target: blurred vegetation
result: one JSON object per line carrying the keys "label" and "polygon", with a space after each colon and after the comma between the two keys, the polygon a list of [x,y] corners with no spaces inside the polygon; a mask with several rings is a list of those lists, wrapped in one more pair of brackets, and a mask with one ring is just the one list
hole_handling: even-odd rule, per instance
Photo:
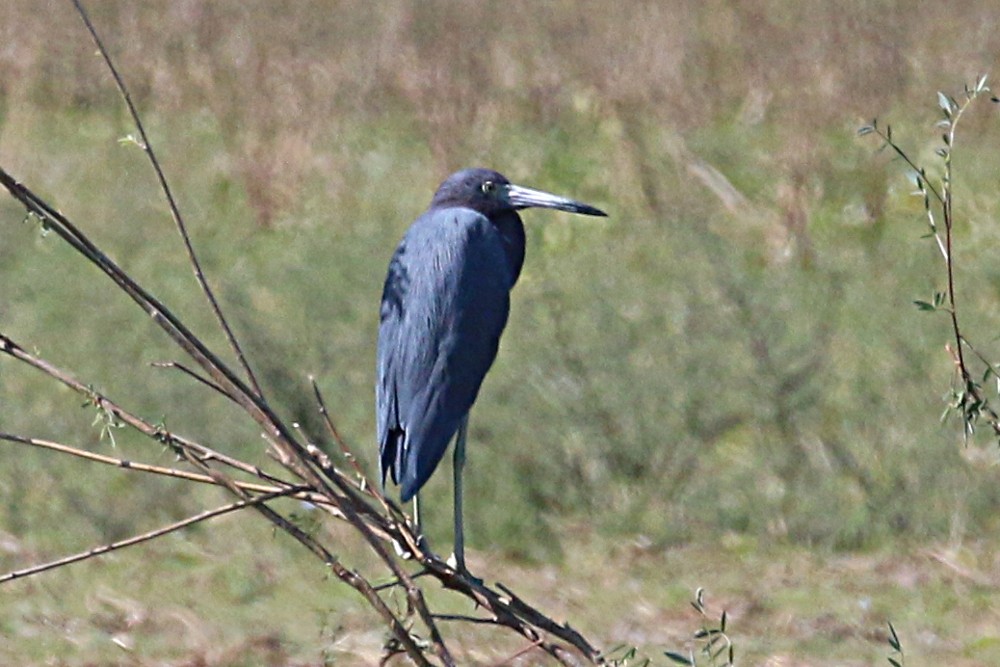
{"label": "blurred vegetation", "polygon": [[[973,1],[920,7],[893,0],[829,4],[774,2],[635,2],[626,10],[603,1],[493,4],[437,0],[416,3],[94,2],[93,15],[135,96],[224,305],[282,410],[306,425],[314,419],[304,376],[317,375],[340,427],[375,471],[372,383],[378,299],[388,257],[441,178],[463,166],[488,165],[518,182],[590,201],[612,213],[606,223],[527,212],[528,258],[498,359],[472,415],[468,478],[469,546],[518,562],[559,562],[589,540],[634,541],[657,550],[728,538],[857,551],[905,541],[978,539],[999,527],[995,448],[986,441],[963,448],[957,426],[938,422],[951,372],[945,322],[912,307],[942,283],[900,167],[853,136],[871,116],[890,117],[919,153],[934,121],[933,93],[997,68],[1000,8]],[[82,225],[147,286],[218,344],[143,154],[121,139],[133,131],[106,73],[68,3],[8,0],[0,22],[0,163]],[[0,202],[0,322],[4,331],[153,420],[243,456],[263,449],[258,434],[232,420],[229,406],[183,378],[146,366],[178,355],[126,300],[8,202]],[[219,494],[88,467],[41,452],[0,446],[0,562],[6,569],[136,532],[201,508]],[[987,338],[1000,327],[996,174],[1000,165],[998,125],[985,107],[969,117],[958,161],[960,276],[969,328]],[[0,361],[0,429],[108,450],[90,411],[37,373]],[[426,492],[432,537],[450,541],[450,476],[440,475]],[[122,456],[167,462],[170,457],[121,431],[115,445]]]}

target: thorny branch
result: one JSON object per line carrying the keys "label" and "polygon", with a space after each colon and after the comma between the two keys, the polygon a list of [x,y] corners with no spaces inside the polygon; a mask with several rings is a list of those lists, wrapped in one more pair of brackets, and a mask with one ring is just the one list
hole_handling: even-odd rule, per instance
{"label": "thorny branch", "polygon": [[[99,249],[76,225],[0,167],[0,185],[46,227],[98,268],[126,294],[191,358],[200,372],[177,363],[171,364],[235,402],[261,429],[279,463],[298,480],[294,483],[143,420],[65,371],[31,353],[0,332],[0,353],[33,367],[85,396],[99,410],[172,450],[197,472],[164,469],[91,454],[49,441],[0,433],[1,440],[41,447],[111,465],[222,486],[237,498],[236,502],[185,520],[189,524],[225,512],[251,507],[318,557],[339,579],[357,590],[388,627],[396,645],[417,665],[431,665],[427,650],[411,633],[408,617],[415,613],[430,636],[430,648],[442,666],[456,664],[436,623],[446,617],[432,614],[415,579],[430,576],[455,593],[474,602],[484,616],[447,619],[509,628],[566,666],[578,664],[580,656],[596,665],[606,663],[600,652],[576,630],[545,615],[499,583],[496,590],[458,572],[435,555],[422,549],[405,515],[369,484],[351,451],[335,427],[314,382],[314,394],[328,432],[354,470],[353,479],[335,468],[327,456],[310,443],[303,443],[265,401],[250,366],[204,276],[177,205],[124,82],[79,0],[72,0],[109,69],[131,115],[181,237],[196,277],[249,382],[249,386],[171,311]],[[375,588],[363,575],[341,563],[316,537],[310,536],[266,502],[285,495],[309,499],[320,509],[351,523],[393,577],[394,586]],[[405,619],[388,607],[382,592],[398,585],[406,592],[409,610]],[[146,541],[178,528],[166,526],[148,534],[86,552],[87,557]],[[412,575],[388,545],[393,544],[423,569]],[[234,479],[232,473],[256,477],[265,485]],[[55,567],[79,560],[79,554],[46,566]],[[1,582],[28,575],[29,569],[2,577]]]}

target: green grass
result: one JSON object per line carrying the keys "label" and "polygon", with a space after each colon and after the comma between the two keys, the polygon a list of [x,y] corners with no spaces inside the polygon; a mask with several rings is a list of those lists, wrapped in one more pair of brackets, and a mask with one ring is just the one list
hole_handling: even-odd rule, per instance
{"label": "green grass", "polygon": [[[95,17],[129,79],[213,284],[282,414],[307,425],[316,422],[305,376],[317,376],[337,422],[371,472],[374,468],[372,377],[378,299],[388,255],[442,177],[460,165],[490,164],[520,182],[591,201],[612,213],[608,220],[576,220],[528,211],[528,257],[500,354],[472,415],[468,476],[469,538],[478,570],[528,591],[610,646],[677,647],[697,624],[685,602],[699,584],[731,611],[739,652],[752,665],[774,656],[812,664],[874,664],[889,652],[881,634],[890,619],[902,633],[909,663],[986,664],[997,660],[996,612],[988,607],[989,554],[997,542],[996,448],[985,436],[963,450],[957,424],[937,422],[952,371],[946,321],[912,307],[944,284],[901,167],[853,135],[862,120],[887,116],[917,156],[932,161],[934,93],[990,68],[996,49],[959,29],[983,19],[973,7],[910,12],[887,2],[789,13],[783,3],[652,3],[625,17],[602,3],[505,14],[502,26],[485,2],[454,13],[447,4],[300,7],[287,13],[220,3],[190,13],[109,3]],[[0,608],[1,662],[102,664],[130,659],[109,638],[125,631],[139,663],[320,664],[325,650],[344,661],[375,661],[382,638],[377,621],[303,553],[249,515],[224,519],[185,536],[7,586]],[[142,152],[119,139],[133,132],[73,12],[56,3],[46,12],[19,6],[10,23],[20,37],[0,58],[10,76],[0,83],[0,164],[52,201],[219,350],[225,347],[201,300]],[[266,464],[259,435],[232,408],[182,377],[147,366],[179,355],[127,299],[8,201],[0,201],[0,324],[5,333],[145,416],[230,453]],[[150,479],[0,444],[0,537],[13,546],[0,553],[6,571],[129,535],[221,502],[219,492]],[[959,289],[971,336],[989,346],[998,322],[994,177],[998,132],[986,111],[970,116],[958,149]],[[113,449],[92,424],[94,411],[37,373],[0,359],[0,428],[167,466],[172,457],[157,446],[122,430]],[[442,472],[425,493],[430,536],[439,545],[450,540],[450,474]],[[460,641],[469,662],[492,663],[520,647],[493,635]],[[692,168],[709,164],[744,198],[733,210]],[[369,563],[346,530],[333,526],[350,561]],[[952,552],[974,561],[965,573],[928,554]],[[479,45],[473,50],[444,38],[455,32]],[[276,642],[273,660],[253,657]],[[128,626],[133,605],[143,618]]]}

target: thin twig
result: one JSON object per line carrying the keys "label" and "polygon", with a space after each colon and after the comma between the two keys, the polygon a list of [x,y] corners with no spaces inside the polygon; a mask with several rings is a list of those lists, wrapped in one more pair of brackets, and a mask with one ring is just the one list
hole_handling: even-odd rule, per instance
{"label": "thin twig", "polygon": [[460,614],[434,614],[435,620],[444,621],[453,621],[477,624],[496,625],[495,619],[471,616]]}
{"label": "thin twig", "polygon": [[168,369],[173,368],[189,376],[198,382],[215,391],[221,395],[231,400],[231,398],[221,387],[210,380],[202,376],[192,369],[178,362],[151,362],[149,365],[155,368]]}
{"label": "thin twig", "polygon": [[[1000,435],[1000,423],[995,412],[980,392],[978,386],[966,364],[964,349],[968,344],[962,333],[958,317],[953,249],[954,208],[953,183],[953,156],[957,135],[957,127],[962,116],[979,94],[980,86],[973,93],[966,89],[966,100],[949,117],[949,126],[944,156],[945,168],[942,189],[944,195],[941,206],[945,229],[945,258],[947,285],[948,312],[955,343],[954,352],[964,391],[968,392],[987,414],[987,420],[996,435]],[[965,438],[969,436],[971,422],[966,416]],[[992,370],[992,364],[986,364]]]}
{"label": "thin twig", "polygon": [[[0,333],[0,351],[32,366],[86,396],[96,405],[146,435],[172,447],[186,460],[245,501],[251,499],[234,481],[206,465],[208,460],[217,460],[233,467],[269,480],[275,480],[257,467],[236,460],[168,432],[144,421],[78,381],[68,373],[27,352],[8,337]],[[325,563],[337,577],[359,591],[383,618],[412,659],[420,665],[429,665],[403,624],[379,597],[377,593],[364,578],[343,566],[335,556],[313,538],[266,505],[254,505],[258,512],[302,544]],[[0,182],[4,182],[8,175],[0,168]],[[329,496],[330,502],[337,507],[336,496]],[[370,531],[366,534],[373,540],[377,541]],[[82,241],[90,242],[84,236]]]}
{"label": "thin twig", "polygon": [[[246,492],[233,480],[225,476],[219,471],[208,467],[205,461],[215,459],[246,472],[287,485],[265,473],[257,467],[235,460],[149,424],[78,381],[68,373],[28,353],[6,336],[0,333],[0,351],[31,365],[86,396],[98,407],[107,411],[144,434],[166,444],[172,445],[190,463],[200,469],[218,484],[226,487],[243,500],[249,500]],[[364,578],[346,568],[326,549],[310,536],[264,504],[255,508],[270,521],[299,541],[328,565],[338,577],[359,591],[384,618],[398,639],[407,649],[408,654],[420,664],[428,664],[417,659],[420,649],[409,637],[405,627],[378,597],[377,593]],[[331,510],[340,508],[335,495],[326,495],[329,503],[320,506]],[[368,538],[378,544],[377,540],[365,524],[365,531]],[[351,515],[358,523],[365,523],[352,511]]]}
{"label": "thin twig", "polygon": [[130,94],[123,80],[98,34],[80,0],[72,1],[115,81],[141,138],[141,147],[149,159],[168,204],[175,225],[181,237],[195,276],[218,322],[247,376],[254,391],[259,397],[263,396],[259,383],[224,315],[204,274],[176,202]]}
{"label": "thin twig", "polygon": [[[397,587],[403,584],[399,579],[394,579],[388,582],[374,586],[375,590],[382,591]],[[425,569],[410,575],[410,579],[412,580],[432,574],[431,571]]]}
{"label": "thin twig", "polygon": [[[380,543],[374,539],[369,526],[359,518],[352,517],[352,508],[345,503],[342,508],[349,521],[352,521],[368,540],[370,546],[395,575],[397,580],[404,588],[408,599],[430,633],[432,642],[444,665],[453,665],[454,661],[436,625],[433,616],[427,606],[420,588],[413,582],[413,578],[407,573]],[[367,492],[378,500],[389,516],[399,513],[393,512],[383,495],[376,492],[366,479],[352,452],[333,424],[318,386],[314,378],[310,377],[315,397],[326,427],[345,455],[353,464]],[[353,496],[355,492],[353,487],[349,486],[341,474],[330,466],[327,459],[311,452],[314,461],[334,485],[348,496]],[[428,559],[434,557],[429,554],[422,554],[418,539],[409,530],[399,531],[400,526],[406,524],[395,521],[387,527],[405,539],[399,540],[390,533],[389,537],[398,543],[403,542],[412,555]],[[359,505],[367,508],[367,504],[358,498],[354,498]]]}
{"label": "thin twig", "polygon": [[952,183],[953,162],[952,158],[956,133],[956,127],[965,110],[973,99],[969,98],[958,110],[952,119],[948,134],[947,151],[945,159],[945,178],[943,188],[945,196],[942,206],[945,226],[947,290],[948,290],[949,314],[956,343],[956,352],[963,381],[966,386],[972,385],[971,376],[965,363],[961,332],[957,315],[953,249],[953,206]]}
{"label": "thin twig", "polygon": [[[173,468],[169,468],[100,454],[49,440],[0,432],[0,440],[36,447],[127,470],[169,477],[202,484],[219,485],[211,476]],[[274,493],[295,487],[269,485],[239,481],[233,482],[244,491],[256,493]],[[292,493],[291,497],[315,504],[330,503],[324,496],[307,490]]]}
{"label": "thin twig", "polygon": [[333,422],[322,394],[314,376],[308,376],[310,381],[318,408],[328,433],[338,445],[345,459],[351,463],[360,482],[362,489],[378,501],[388,514],[393,514],[392,510],[384,495],[375,488],[368,480],[356,457],[351,450],[346,441],[341,435]]}
{"label": "thin twig", "polygon": [[194,515],[185,519],[130,538],[96,547],[85,551],[52,561],[27,568],[10,572],[0,576],[0,585],[12,581],[85,560],[155,539],[211,518],[266,502],[281,497],[294,494],[304,490],[304,487],[291,487],[251,498],[247,500],[242,500]]}
{"label": "thin twig", "polygon": [[520,657],[543,645],[544,642],[537,640],[528,644],[520,650],[505,659],[498,662],[494,663],[494,667],[501,667],[510,664],[515,660]]}
{"label": "thin twig", "polygon": [[48,362],[41,358],[28,352],[9,337],[0,332],[0,353],[4,353],[37,369],[84,396],[100,409],[104,410],[141,433],[175,450],[187,449],[203,461],[215,461],[259,478],[284,486],[292,486],[287,482],[275,477],[258,467],[236,459],[189,439],[173,433],[158,425],[153,424],[130,412],[112,400],[77,379],[69,372]]}
{"label": "thin twig", "polygon": [[359,465],[355,456],[335,426],[331,418],[330,414],[318,385],[314,376],[309,375],[309,378],[317,405],[326,427],[333,440],[337,443],[345,459],[351,463],[359,479],[365,480],[365,486],[370,486],[367,482],[364,472]]}
{"label": "thin twig", "polygon": [[[363,533],[370,545],[390,567],[395,575],[406,582],[408,576],[388,554],[358,512],[363,509],[370,515],[367,506],[361,501],[354,509],[345,503],[342,507],[337,497],[319,475],[314,474],[308,463],[313,460],[306,448],[293,437],[290,430],[274,413],[259,395],[255,394],[170,311],[126,273],[64,216],[0,168],[0,183],[53,231],[89,260],[100,268],[150,316],[183,349],[264,429],[268,439],[285,452],[284,464],[320,492],[328,492],[331,503],[343,511],[348,520]],[[310,537],[265,506],[256,508],[269,520],[290,534],[335,570],[335,574],[365,596],[386,621],[411,658],[423,664],[426,660],[401,623],[384,604],[364,578],[343,568],[329,552]],[[410,583],[407,587],[408,597],[429,629],[437,651],[447,666],[454,663],[436,630],[419,590]],[[333,469],[325,473],[344,492],[350,496],[354,493]],[[382,533],[394,531],[408,536],[407,543],[416,543],[416,538],[394,525]],[[114,407],[99,396],[95,401],[100,407],[114,411]],[[242,495],[237,486],[227,485],[235,495]],[[194,461],[188,450],[182,449],[181,454]],[[80,386],[87,395],[92,394],[91,389]],[[153,436],[162,435],[160,430],[153,429]],[[218,475],[217,471],[206,469],[207,474]],[[4,347],[0,338],[0,351],[9,352]],[[151,428],[140,419],[137,424]]]}

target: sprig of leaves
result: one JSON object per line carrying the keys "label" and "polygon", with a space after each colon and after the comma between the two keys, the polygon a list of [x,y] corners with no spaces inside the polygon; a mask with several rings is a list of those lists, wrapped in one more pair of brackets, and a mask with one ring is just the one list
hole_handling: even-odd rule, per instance
{"label": "sprig of leaves", "polygon": [[640,657],[637,646],[618,645],[607,654],[606,661],[609,667],[633,667],[632,660],[642,660],[635,663],[634,667],[649,667],[651,660],[646,657]]}
{"label": "sprig of leaves", "polygon": [[114,431],[125,427],[125,424],[110,410],[98,399],[96,392],[82,403],[81,407],[85,408],[92,407],[95,409],[95,415],[93,420],[91,426],[99,427],[99,437],[100,441],[108,440],[113,448],[117,446],[115,438]]}
{"label": "sprig of leaves", "polygon": [[[694,639],[701,644],[698,654],[708,660],[708,664],[714,667],[731,667],[735,666],[734,655],[734,645],[726,633],[727,613],[723,611],[717,623],[711,622],[704,601],[704,589],[699,587],[691,604],[703,619],[703,626],[693,634]],[[694,650],[690,650],[687,654],[671,651],[665,651],[664,655],[674,663],[691,667],[695,667],[699,664]]]}
{"label": "sprig of leaves", "polygon": [[[953,249],[954,207],[952,158],[954,153],[959,122],[971,105],[990,91],[986,75],[981,75],[972,86],[966,84],[959,99],[942,92],[937,92],[937,105],[942,115],[934,126],[944,131],[935,154],[943,161],[938,176],[930,176],[926,168],[916,162],[894,139],[891,126],[880,126],[877,119],[858,129],[859,136],[876,135],[883,141],[882,148],[890,148],[911,169],[910,178],[916,186],[913,195],[921,197],[929,230],[926,236],[933,238],[944,261],[946,288],[942,291],[935,291],[931,300],[915,300],[914,304],[921,311],[946,313],[950,320],[954,344],[947,346],[952,354],[956,371],[952,387],[946,399],[947,407],[942,416],[942,420],[955,413],[960,414],[963,424],[963,435],[966,439],[975,432],[978,423],[986,421],[1000,442],[1000,416],[992,406],[966,359],[966,351],[975,356],[985,367],[982,383],[993,377],[998,377],[994,365],[975,349],[962,332],[956,306],[955,261]],[[990,96],[994,103],[1000,102],[1000,98]],[[996,390],[1000,397],[1000,382]]]}

